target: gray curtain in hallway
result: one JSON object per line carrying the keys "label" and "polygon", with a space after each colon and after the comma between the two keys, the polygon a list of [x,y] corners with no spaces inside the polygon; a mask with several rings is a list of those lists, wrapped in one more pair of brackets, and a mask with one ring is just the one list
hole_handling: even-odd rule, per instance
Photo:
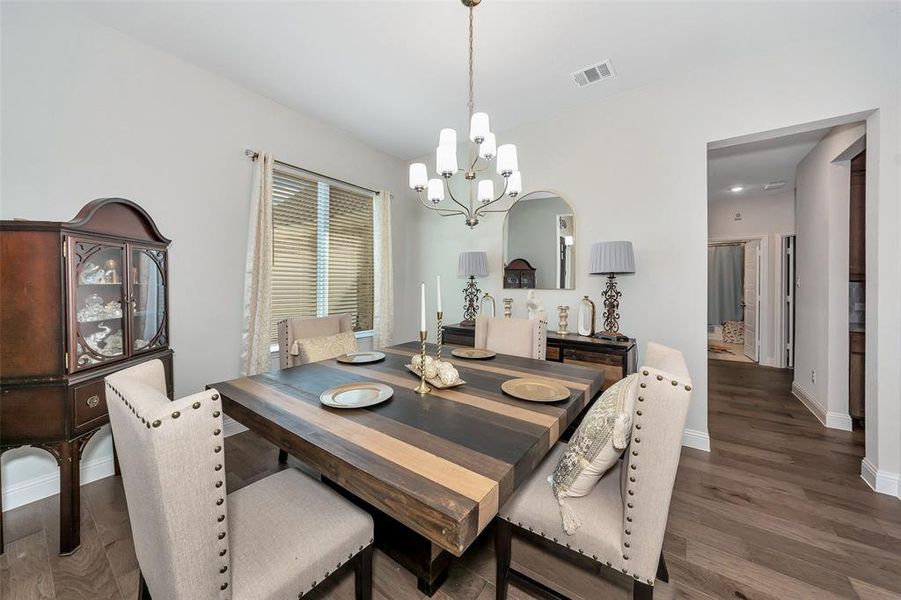
{"label": "gray curtain in hallway", "polygon": [[739,321],[743,320],[743,310],[741,304],[743,292],[743,280],[744,246],[740,244],[735,245],[713,246],[708,246],[708,326],[721,325],[724,321],[731,320]]}

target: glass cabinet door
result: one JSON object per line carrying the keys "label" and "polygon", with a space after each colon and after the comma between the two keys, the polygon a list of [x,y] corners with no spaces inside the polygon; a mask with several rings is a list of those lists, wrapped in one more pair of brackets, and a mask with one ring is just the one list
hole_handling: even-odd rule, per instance
{"label": "glass cabinet door", "polygon": [[70,370],[77,371],[124,358],[128,353],[124,344],[126,339],[125,300],[125,287],[123,277],[126,259],[125,246],[111,242],[69,238],[68,242],[70,289],[69,303],[70,309]]}
{"label": "glass cabinet door", "polygon": [[129,246],[130,258],[130,272],[129,276],[131,320],[130,324],[131,352],[135,354],[156,349],[168,345],[168,339],[166,273],[166,251],[161,249]]}

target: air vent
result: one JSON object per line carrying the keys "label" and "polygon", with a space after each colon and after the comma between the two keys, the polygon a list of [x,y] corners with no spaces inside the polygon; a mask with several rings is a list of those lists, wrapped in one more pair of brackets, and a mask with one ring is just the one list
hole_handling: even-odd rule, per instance
{"label": "air vent", "polygon": [[786,185],[786,181],[774,181],[776,182],[771,182],[765,185],[763,189],[767,191],[780,189]]}
{"label": "air vent", "polygon": [[609,59],[600,63],[584,68],[572,73],[573,80],[579,87],[583,87],[593,83],[611,78],[615,76],[615,72]]}

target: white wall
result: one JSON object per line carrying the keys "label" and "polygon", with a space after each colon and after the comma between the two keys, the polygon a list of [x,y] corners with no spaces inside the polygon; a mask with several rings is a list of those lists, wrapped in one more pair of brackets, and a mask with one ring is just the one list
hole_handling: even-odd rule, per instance
{"label": "white wall", "polygon": [[[2,10],[2,182],[0,204],[2,218],[69,220],[90,199],[117,195],[137,201],[154,217],[162,233],[171,239],[171,337],[175,355],[175,385],[178,396],[198,391],[206,384],[238,376],[241,345],[243,279],[252,167],[243,149],[270,150],[279,159],[375,189],[402,192],[406,184],[404,164],[350,136],[105,27],[69,13],[65,7],[43,3],[3,3]],[[46,453],[25,448],[3,454],[4,506],[57,491],[55,464]],[[397,283],[408,279],[409,237],[403,233],[413,207],[398,196],[393,206],[395,274]],[[103,433],[90,442],[83,464],[88,479],[111,473],[109,436]],[[397,315],[404,315],[406,296],[398,294]]]}
{"label": "white wall", "polygon": [[850,161],[836,159],[867,134],[865,124],[849,124],[833,128],[798,165],[796,206],[797,226],[796,352],[795,357],[794,387],[799,388],[806,401],[815,403],[814,409],[829,426],[850,430],[851,423],[848,413],[849,342],[848,321]]}
{"label": "white wall", "polygon": [[[622,330],[640,339],[642,352],[649,339],[677,347],[685,353],[695,386],[686,427],[705,435],[707,430],[706,269],[707,210],[706,167],[708,141],[726,140],[877,109],[867,120],[868,155],[873,152],[874,171],[868,171],[869,208],[879,214],[868,214],[868,268],[867,282],[879,280],[878,289],[867,289],[868,330],[876,333],[867,343],[869,398],[878,399],[879,423],[867,429],[867,454],[878,468],[894,474],[901,471],[901,368],[901,268],[898,261],[901,229],[898,207],[899,71],[899,11],[871,22],[866,31],[838,31],[826,40],[802,39],[797,45],[717,70],[680,73],[678,78],[606,99],[563,114],[548,113],[540,122],[497,134],[499,142],[516,142],[525,190],[553,190],[573,205],[576,219],[576,289],[572,291],[542,291],[537,294],[551,310],[562,302],[574,307],[583,293],[599,299],[602,279],[584,274],[591,242],[627,238],[635,243],[637,274],[620,278]],[[439,272],[450,283],[456,275],[456,252],[467,248],[488,251],[492,273],[481,285],[495,294],[515,297],[515,313],[523,317],[525,292],[501,289],[501,218],[494,214],[470,231],[459,218],[440,218],[422,211],[419,266],[423,279]],[[448,321],[460,317],[461,308],[447,301]],[[492,123],[502,124],[503,114],[492,115]],[[432,155],[422,159],[432,166]]]}
{"label": "white wall", "polygon": [[[763,283],[760,322],[760,332],[761,344],[760,363],[769,366],[780,367],[780,345],[781,309],[779,275],[781,271],[781,241],[779,236],[794,233],[795,221],[794,190],[784,190],[775,192],[710,202],[708,206],[708,236],[710,240],[740,239],[766,236],[767,276]],[[741,220],[735,219],[737,213],[741,213]]]}

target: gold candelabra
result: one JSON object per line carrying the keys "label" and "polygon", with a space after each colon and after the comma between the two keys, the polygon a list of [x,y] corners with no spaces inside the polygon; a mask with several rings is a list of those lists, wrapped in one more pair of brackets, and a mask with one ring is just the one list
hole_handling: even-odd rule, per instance
{"label": "gold candelabra", "polygon": [[442,326],[443,312],[438,310],[437,315],[437,360],[441,361],[442,354],[443,336],[443,324]]}
{"label": "gold candelabra", "polygon": [[420,355],[421,359],[420,364],[420,385],[413,390],[420,394],[425,394],[432,391],[426,382],[426,373],[425,375],[426,367],[426,346],[427,330],[422,330],[419,332],[421,345]]}

